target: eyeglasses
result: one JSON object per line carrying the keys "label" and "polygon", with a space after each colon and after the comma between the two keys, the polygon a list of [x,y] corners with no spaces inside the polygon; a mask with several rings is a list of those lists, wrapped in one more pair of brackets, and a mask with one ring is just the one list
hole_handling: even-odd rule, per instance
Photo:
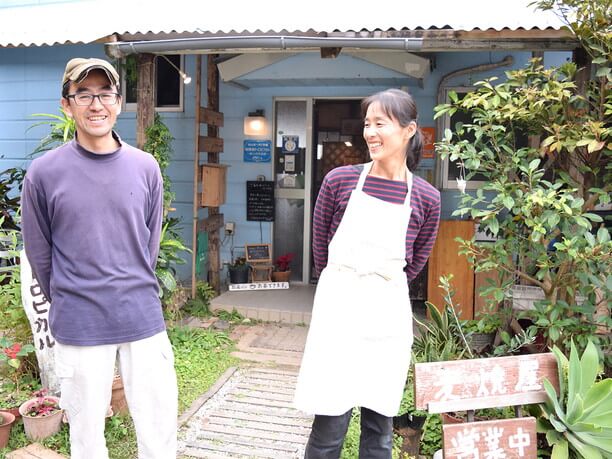
{"label": "eyeglasses", "polygon": [[97,94],[81,93],[76,94],[71,94],[66,96],[67,99],[72,98],[77,105],[82,106],[88,106],[92,104],[95,98],[99,98],[98,99],[102,105],[113,105],[117,103],[120,94],[116,93],[105,93]]}

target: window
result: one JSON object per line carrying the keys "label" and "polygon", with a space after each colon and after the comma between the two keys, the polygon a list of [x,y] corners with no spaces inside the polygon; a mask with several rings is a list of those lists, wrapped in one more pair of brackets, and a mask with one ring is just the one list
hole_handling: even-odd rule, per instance
{"label": "window", "polygon": [[[183,111],[183,85],[182,80],[179,74],[166,59],[158,55],[154,60],[154,64],[155,84],[154,88],[155,94],[155,106],[157,111]],[[137,95],[136,91],[137,83],[137,60],[135,55],[131,55],[125,58],[122,75],[122,89],[124,109],[128,111],[135,111],[137,103]],[[184,69],[184,56],[178,55],[165,55],[177,68]]]}
{"label": "window", "polygon": [[[441,169],[442,185],[443,189],[456,189],[458,188],[456,179],[460,178],[461,174],[461,170],[460,161],[451,161],[447,157],[441,164]],[[445,129],[450,129],[454,131],[456,123],[460,122],[464,124],[473,124],[473,119],[469,113],[458,111],[450,117],[446,114],[443,119],[443,125],[442,136]],[[450,102],[448,95],[449,91],[455,91],[459,99],[462,99],[465,94],[474,90],[474,87],[460,87],[458,88],[446,88],[445,93],[446,104]],[[476,174],[466,183],[466,189],[476,189],[484,183],[485,177],[481,174]],[[517,148],[522,148],[527,146],[528,142],[528,136],[518,132],[516,138]],[[463,138],[468,140],[473,141],[475,136],[470,132],[463,135]],[[468,175],[466,170],[464,175]]]}

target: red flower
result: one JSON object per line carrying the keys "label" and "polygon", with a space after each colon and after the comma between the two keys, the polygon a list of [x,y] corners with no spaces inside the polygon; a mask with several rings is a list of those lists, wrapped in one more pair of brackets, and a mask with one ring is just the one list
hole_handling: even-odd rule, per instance
{"label": "red flower", "polygon": [[17,343],[14,343],[13,345],[7,348],[4,348],[3,350],[5,354],[9,359],[13,359],[17,358],[17,354],[21,351],[21,344]]}

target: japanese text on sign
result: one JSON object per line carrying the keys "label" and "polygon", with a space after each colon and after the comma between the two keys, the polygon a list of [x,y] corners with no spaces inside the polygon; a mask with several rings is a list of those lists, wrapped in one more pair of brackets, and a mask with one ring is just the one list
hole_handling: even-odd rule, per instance
{"label": "japanese text on sign", "polygon": [[443,426],[444,456],[460,459],[496,459],[529,458],[537,457],[537,450],[535,426],[536,422],[534,417],[525,418],[509,419],[449,425]]}
{"label": "japanese text on sign", "polygon": [[243,145],[243,158],[244,162],[271,162],[271,141],[267,140],[244,140]]}

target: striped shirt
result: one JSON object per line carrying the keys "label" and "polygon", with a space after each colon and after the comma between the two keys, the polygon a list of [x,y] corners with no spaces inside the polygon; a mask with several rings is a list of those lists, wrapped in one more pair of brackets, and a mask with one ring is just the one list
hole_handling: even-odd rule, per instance
{"label": "striped shirt", "polygon": [[[363,170],[363,164],[335,168],[326,175],[321,186],[315,207],[313,218],[313,254],[316,273],[319,275],[327,263],[329,245],[341,221],[352,191],[356,188],[360,174]],[[406,237],[406,265],[405,270],[408,282],[415,278],[423,268],[432,250],[437,234],[440,216],[440,192],[422,178],[413,175],[413,184],[411,198],[412,211]],[[366,194],[392,203],[403,204],[407,191],[406,181],[394,181],[368,175],[365,181],[363,190]]]}

